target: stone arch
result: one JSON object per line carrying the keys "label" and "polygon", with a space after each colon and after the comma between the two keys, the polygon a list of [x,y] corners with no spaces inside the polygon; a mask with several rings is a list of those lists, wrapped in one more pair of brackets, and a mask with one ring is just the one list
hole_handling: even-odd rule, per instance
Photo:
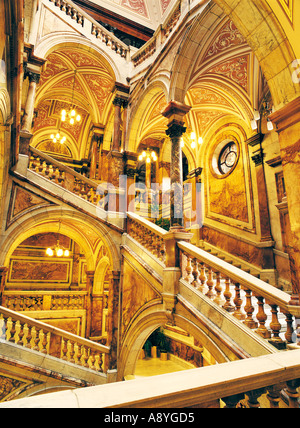
{"label": "stone arch", "polygon": [[201,44],[202,37],[207,31],[207,25],[220,17],[223,12],[229,16],[246,40],[258,60],[269,86],[274,105],[278,109],[298,96],[300,92],[300,87],[292,81],[292,74],[294,70],[292,66],[295,56],[290,43],[271,7],[263,0],[241,0],[237,2],[233,0],[215,0],[209,3],[202,14],[195,18],[183,42],[174,64],[170,93],[170,98],[183,103],[189,80],[183,70],[191,70],[195,54]]}
{"label": "stone arch", "polygon": [[[154,307],[148,308],[135,319],[125,337],[123,343],[119,360],[118,373],[118,379],[119,381],[123,380],[125,376],[134,374],[135,367],[141,350],[145,342],[152,332],[158,328],[164,326],[168,320],[167,316],[161,305],[157,305]],[[174,319],[175,325],[187,331],[193,336],[205,342],[206,347],[218,363],[227,362],[229,359],[213,340],[213,337],[209,337],[201,328],[201,325],[197,325],[196,320],[188,319],[181,315],[174,314]]]}
{"label": "stone arch", "polygon": [[[75,46],[84,49],[88,52],[92,50],[97,54],[102,56],[115,78],[115,80],[120,82],[122,81],[122,76],[117,65],[103,50],[89,40],[78,35],[74,34],[70,34],[55,32],[57,33],[51,33],[43,38],[35,47],[35,55],[44,58],[52,52],[64,46]],[[64,41],[62,44],[62,37]],[[126,84],[128,82],[121,82]]]}
{"label": "stone arch", "polygon": [[[143,97],[137,102],[131,112],[129,130],[126,143],[126,150],[133,152],[135,152],[137,148],[140,141],[141,135],[141,125],[143,121],[144,115],[149,111],[149,107],[154,101],[157,96],[162,93],[163,93],[167,101],[168,96],[167,94],[168,90],[165,82],[161,80],[155,80],[150,83],[147,87],[146,91],[143,93]],[[162,130],[162,131],[164,135],[164,130]]]}
{"label": "stone arch", "polygon": [[[1,262],[3,266],[7,266],[12,253],[23,240],[37,233],[50,232],[58,233],[58,231],[74,240],[81,246],[86,258],[88,271],[94,271],[96,267],[97,256],[91,243],[88,238],[88,234],[97,234],[104,242],[108,252],[112,269],[120,270],[120,258],[117,246],[109,230],[99,222],[94,221],[82,213],[78,213],[70,209],[55,206],[51,207],[37,209],[33,212],[26,213],[9,227],[2,242]],[[86,234],[76,226],[76,223],[84,227]]]}

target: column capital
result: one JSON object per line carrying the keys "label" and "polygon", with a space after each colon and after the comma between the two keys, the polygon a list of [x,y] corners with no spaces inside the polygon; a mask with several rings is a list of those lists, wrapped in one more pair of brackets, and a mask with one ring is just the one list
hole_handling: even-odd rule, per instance
{"label": "column capital", "polygon": [[168,127],[167,131],[166,129],[166,133],[171,139],[174,138],[180,138],[186,131],[186,127],[179,123],[173,121]]}
{"label": "column capital", "polygon": [[190,111],[191,107],[187,105],[173,100],[169,102],[169,103],[165,109],[161,114],[165,117],[171,120],[169,121],[171,122],[175,120],[179,123],[181,122],[183,117]]}
{"label": "column capital", "polygon": [[257,150],[259,151],[254,152],[252,157],[251,158],[255,164],[256,167],[260,165],[262,165],[265,155],[262,150]]}
{"label": "column capital", "polygon": [[277,128],[277,132],[280,132],[300,121],[300,96],[290,102],[280,109],[271,114],[269,117],[272,122],[276,124]]}

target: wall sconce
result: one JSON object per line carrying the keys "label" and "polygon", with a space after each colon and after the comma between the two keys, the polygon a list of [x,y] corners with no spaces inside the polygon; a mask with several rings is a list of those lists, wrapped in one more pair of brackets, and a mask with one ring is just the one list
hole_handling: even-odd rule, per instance
{"label": "wall sconce", "polygon": [[[270,108],[269,103],[270,102],[263,102],[262,105],[262,115],[263,117],[267,117],[267,126],[268,131],[272,131],[274,128],[273,124],[269,118],[268,117],[272,112],[274,108]],[[261,119],[261,116],[259,112],[255,108],[253,115],[253,120],[251,120],[251,126],[252,130],[257,130],[258,128],[258,123]],[[260,129],[261,127],[261,122],[260,124]]]}

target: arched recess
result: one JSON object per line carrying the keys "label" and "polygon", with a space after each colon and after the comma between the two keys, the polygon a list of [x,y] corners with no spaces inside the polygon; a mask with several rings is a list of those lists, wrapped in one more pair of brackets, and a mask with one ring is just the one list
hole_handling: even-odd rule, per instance
{"label": "arched recess", "polygon": [[296,57],[290,44],[277,18],[265,0],[259,0],[216,0],[210,2],[201,15],[196,17],[184,40],[174,63],[169,99],[175,99],[180,102],[184,102],[184,98],[187,91],[187,85],[189,81],[189,73],[185,74],[181,70],[191,70],[197,51],[201,48],[202,39],[207,32],[207,22],[215,22],[222,14],[220,8],[229,16],[248,43],[259,62],[270,89],[275,108],[279,108],[299,96],[300,87],[293,82],[291,77],[294,70],[292,64]]}
{"label": "arched recess", "polygon": [[[38,233],[48,232],[61,233],[72,239],[80,245],[85,255],[88,271],[95,271],[97,263],[97,258],[99,254],[99,244],[97,248],[97,238],[101,239],[104,243],[108,259],[112,269],[116,270],[120,270],[120,258],[116,243],[110,231],[103,225],[91,219],[82,213],[78,213],[70,209],[55,206],[51,207],[37,209],[26,214],[13,223],[6,231],[6,237],[3,239],[1,257],[0,261],[3,266],[8,266],[9,260],[13,252],[18,246],[22,242],[27,238]],[[90,238],[93,237],[93,242]]]}
{"label": "arched recess", "polygon": [[[161,305],[157,305],[149,308],[139,315],[133,322],[122,343],[122,348],[118,365],[118,379],[119,381],[123,380],[126,376],[134,374],[136,364],[141,350],[145,342],[152,332],[154,332],[157,328],[162,327],[168,322],[167,316]],[[205,346],[218,363],[226,362],[230,360],[212,339],[214,338],[209,336],[200,328],[202,327],[191,320],[179,315],[174,314],[174,321],[176,326],[184,330],[189,332],[192,336],[205,343]]]}
{"label": "arched recess", "polygon": [[[160,113],[167,104],[167,89],[165,83],[161,81],[153,81],[147,88],[142,97],[135,105],[131,112],[126,143],[126,150],[133,152],[136,152],[138,146],[142,139],[150,136],[151,128],[155,134],[160,132],[165,138],[165,118]],[[146,114],[148,118],[147,125],[149,125],[149,128],[145,129],[145,122]],[[151,120],[151,114],[153,117]]]}

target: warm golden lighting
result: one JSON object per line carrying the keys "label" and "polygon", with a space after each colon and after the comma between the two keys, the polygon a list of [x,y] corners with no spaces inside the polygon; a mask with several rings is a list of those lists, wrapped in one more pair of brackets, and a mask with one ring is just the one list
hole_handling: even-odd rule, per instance
{"label": "warm golden lighting", "polygon": [[58,257],[63,257],[61,256],[68,257],[70,256],[70,251],[61,246],[60,247],[59,240],[57,240],[57,242],[56,246],[46,248],[46,255],[50,257],[52,257],[55,255]]}
{"label": "warm golden lighting", "polygon": [[58,131],[56,134],[51,134],[50,137],[53,142],[54,143],[60,142],[58,143],[63,144],[65,143],[67,139],[66,136],[62,136]]}

